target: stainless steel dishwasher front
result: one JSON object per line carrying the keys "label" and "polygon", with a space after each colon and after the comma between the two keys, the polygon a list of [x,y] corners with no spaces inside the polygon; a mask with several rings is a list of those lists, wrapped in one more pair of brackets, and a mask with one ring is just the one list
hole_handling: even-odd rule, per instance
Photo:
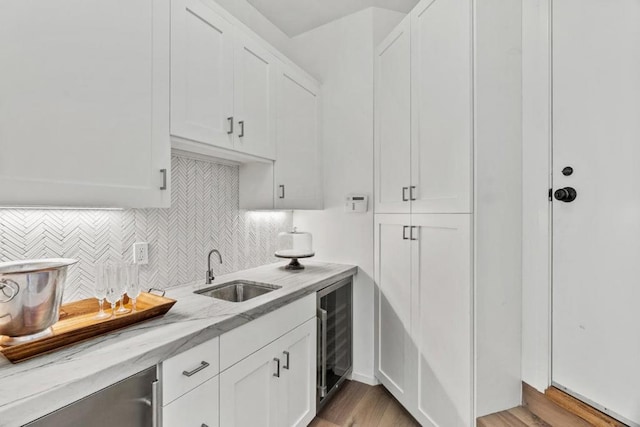
{"label": "stainless steel dishwasher front", "polygon": [[158,386],[156,367],[152,367],[95,393],[90,395],[26,425],[30,427],[78,427],[82,426],[99,427],[156,427],[157,422],[159,399],[156,390]]}

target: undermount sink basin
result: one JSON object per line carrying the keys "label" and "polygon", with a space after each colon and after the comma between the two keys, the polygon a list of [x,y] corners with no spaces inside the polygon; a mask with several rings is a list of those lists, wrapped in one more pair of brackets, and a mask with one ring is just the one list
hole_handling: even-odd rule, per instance
{"label": "undermount sink basin", "polygon": [[214,298],[232,302],[243,302],[280,288],[280,286],[266,284],[239,280],[219,285],[196,291],[194,293]]}

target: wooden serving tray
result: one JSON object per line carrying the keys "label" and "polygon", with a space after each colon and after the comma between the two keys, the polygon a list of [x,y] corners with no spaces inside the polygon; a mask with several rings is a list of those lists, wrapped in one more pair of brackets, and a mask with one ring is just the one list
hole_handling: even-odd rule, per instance
{"label": "wooden serving tray", "polygon": [[[141,293],[137,299],[137,311],[105,319],[96,319],[95,317],[99,311],[99,304],[96,298],[82,300],[62,305],[60,311],[59,321],[52,326],[53,334],[36,340],[12,346],[2,346],[3,339],[0,335],[0,351],[10,362],[15,363],[46,353],[59,349],[66,346],[98,336],[147,320],[166,314],[177,301],[150,293]],[[130,309],[131,304],[125,296],[125,306]],[[111,308],[106,309],[108,305],[105,301],[105,311],[110,312]]]}

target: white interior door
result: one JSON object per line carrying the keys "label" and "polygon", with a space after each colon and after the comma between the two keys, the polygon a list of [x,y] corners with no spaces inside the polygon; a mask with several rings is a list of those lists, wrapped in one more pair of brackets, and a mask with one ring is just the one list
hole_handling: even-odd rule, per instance
{"label": "white interior door", "polygon": [[411,178],[411,58],[410,48],[411,44],[410,21],[408,16],[379,46],[376,51],[375,62],[375,205],[376,213],[410,213],[409,189]]}
{"label": "white interior door", "polygon": [[233,41],[233,26],[221,17],[201,0],[172,0],[171,67],[171,135],[191,140],[226,148],[233,148],[232,122],[233,118]]}
{"label": "white interior door", "polygon": [[[578,194],[573,202],[553,201],[553,339],[552,378],[555,385],[635,425],[640,425],[640,323],[637,318],[640,297],[640,141],[640,0],[553,0],[553,173],[554,191],[571,186]],[[573,167],[573,173],[567,176],[561,172],[567,167]]]}
{"label": "white interior door", "polygon": [[237,124],[235,150],[250,154],[275,160],[276,114],[276,84],[277,80],[276,67],[276,58],[258,43],[238,31],[236,35],[234,78],[234,111]]}

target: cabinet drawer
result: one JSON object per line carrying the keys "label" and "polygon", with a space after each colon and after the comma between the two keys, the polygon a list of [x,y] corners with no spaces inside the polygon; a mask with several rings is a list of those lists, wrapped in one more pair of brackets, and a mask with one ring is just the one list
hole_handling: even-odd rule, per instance
{"label": "cabinet drawer", "polygon": [[176,399],[219,373],[219,337],[206,342],[164,361],[162,365],[163,397],[163,405],[167,405]]}
{"label": "cabinet drawer", "polygon": [[295,328],[316,315],[316,294],[314,293],[285,306],[220,336],[220,367],[221,371],[226,369]]}
{"label": "cabinet drawer", "polygon": [[212,427],[219,427],[219,377],[214,377],[163,408],[162,413],[162,425],[165,427],[199,427],[203,426]]}

